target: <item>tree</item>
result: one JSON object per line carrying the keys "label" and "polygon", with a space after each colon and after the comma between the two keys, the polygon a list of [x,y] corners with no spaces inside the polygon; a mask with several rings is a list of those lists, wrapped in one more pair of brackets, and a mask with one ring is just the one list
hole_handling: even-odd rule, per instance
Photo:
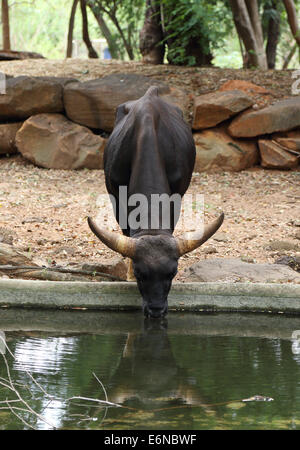
{"label": "tree", "polygon": [[9,9],[8,0],[2,0],[2,28],[3,46],[3,50],[11,50],[10,37],[10,32],[9,13]]}
{"label": "tree", "polygon": [[210,22],[211,6],[206,1],[176,0],[162,0],[165,39],[168,49],[168,53],[167,57],[170,64],[206,66],[211,64],[213,57],[211,51],[211,46],[214,40],[216,41],[218,38],[213,39],[209,29],[211,24]]}
{"label": "tree", "polygon": [[145,18],[143,27],[140,32],[140,39],[139,48],[141,53],[143,57],[143,62],[154,64],[162,64],[164,60],[165,49],[165,45],[163,41],[164,35],[162,26],[161,21],[161,6],[159,1],[153,0],[146,0],[146,7]]}
{"label": "tree", "polygon": [[267,69],[267,60],[264,48],[262,28],[259,13],[257,0],[228,0],[231,7],[234,21],[237,32],[243,43],[246,51],[246,55],[245,62],[248,67],[257,67],[263,69]]}
{"label": "tree", "polygon": [[[120,1],[116,0],[87,0],[87,5],[90,7],[98,21],[104,23],[104,16],[108,18],[110,23],[112,23],[117,32],[118,38],[114,40],[119,42],[118,49],[120,56],[122,53],[122,46],[123,46],[130,60],[134,59],[135,55],[137,38],[136,37],[139,26],[140,19],[143,12],[144,3],[143,0],[124,0]],[[108,31],[110,29],[106,27]]]}
{"label": "tree", "polygon": [[212,49],[222,45],[223,39],[228,31],[227,23],[229,9],[227,4],[220,0],[146,0],[146,8],[144,25],[140,34],[140,48],[144,61],[161,63],[164,51],[166,48],[168,63],[180,65],[210,65],[212,60]]}
{"label": "tree", "polygon": [[286,10],[289,24],[292,34],[296,42],[300,49],[300,31],[298,23],[297,14],[295,4],[293,0],[283,0],[284,5]]}
{"label": "tree", "polygon": [[264,7],[263,18],[263,26],[265,23],[265,33],[267,41],[266,46],[266,53],[268,68],[273,69],[275,68],[276,60],[277,49],[279,41],[280,35],[280,16],[278,4],[275,0],[270,0],[265,3]]}
{"label": "tree", "polygon": [[88,23],[86,5],[86,0],[80,0],[80,4],[82,17],[82,34],[84,43],[85,43],[88,50],[88,54],[89,58],[98,58],[97,52],[95,50],[90,39],[88,29]]}
{"label": "tree", "polygon": [[75,17],[77,7],[78,3],[79,0],[73,0],[69,22],[68,36],[67,45],[67,51],[66,56],[67,58],[71,58],[72,57],[73,41],[73,33]]}
{"label": "tree", "polygon": [[110,54],[113,59],[120,59],[120,55],[116,41],[107,24],[104,18],[102,13],[94,8],[92,6],[89,2],[88,5],[93,13],[98,23],[100,30],[107,42]]}

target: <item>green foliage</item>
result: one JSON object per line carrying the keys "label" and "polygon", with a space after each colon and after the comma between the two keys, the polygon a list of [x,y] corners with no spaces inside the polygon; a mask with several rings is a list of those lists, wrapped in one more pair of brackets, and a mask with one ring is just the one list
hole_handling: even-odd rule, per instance
{"label": "green foliage", "polygon": [[107,24],[118,52],[122,59],[126,59],[126,52],[133,55],[137,60],[140,56],[138,47],[139,41],[139,32],[143,23],[145,11],[145,0],[88,0],[87,3],[93,10],[97,14],[101,14]]}
{"label": "green foliage", "polygon": [[[43,54],[46,58],[59,59],[65,57],[67,35],[69,16],[72,4],[72,0],[47,0],[31,0],[24,2],[22,1],[10,2],[10,16],[11,36],[12,46],[13,50],[33,51]],[[81,20],[80,9],[78,7],[75,20],[74,39],[82,40]],[[88,12],[90,37],[93,39],[99,37],[98,27],[91,13]]]}
{"label": "green foliage", "polygon": [[216,0],[212,1],[204,0],[161,0],[165,20],[164,27],[166,34],[165,40],[168,44],[168,56],[174,64],[196,65],[196,56],[188,52],[191,47],[199,47],[204,55],[209,55],[211,50],[219,48],[224,45],[226,37],[232,24],[229,8],[225,6],[223,1]]}

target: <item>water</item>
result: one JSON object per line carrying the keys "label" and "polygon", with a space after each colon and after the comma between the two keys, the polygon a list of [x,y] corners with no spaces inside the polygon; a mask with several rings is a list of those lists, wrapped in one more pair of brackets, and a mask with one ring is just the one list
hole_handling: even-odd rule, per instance
{"label": "water", "polygon": [[[148,430],[252,429],[300,429],[300,355],[291,339],[292,332],[300,328],[300,318],[279,316],[227,314],[204,315],[196,314],[170,314],[167,323],[153,320],[144,321],[140,313],[53,312],[11,311],[0,311],[0,329],[4,330],[7,344],[13,355],[5,354],[13,384],[27,405],[17,402],[10,403],[12,410],[0,409],[0,429],[50,429],[54,427],[59,429]],[[16,393],[0,385],[0,402],[18,399]],[[109,401],[123,407],[106,407],[92,400],[69,399],[75,397],[106,400],[106,394]],[[8,384],[7,368],[0,354],[0,382]],[[241,401],[257,394],[275,399],[273,401],[247,402]],[[4,402],[0,407],[8,407]]]}

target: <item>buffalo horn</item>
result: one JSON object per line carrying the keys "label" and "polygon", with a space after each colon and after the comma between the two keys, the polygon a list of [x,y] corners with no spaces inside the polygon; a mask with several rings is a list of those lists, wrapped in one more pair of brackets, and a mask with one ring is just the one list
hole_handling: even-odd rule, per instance
{"label": "buffalo horn", "polygon": [[181,236],[176,237],[176,241],[179,253],[179,256],[181,256],[196,249],[208,240],[219,228],[222,224],[224,219],[224,212],[218,218],[211,223],[205,226],[203,231],[199,231],[191,232],[186,233]]}
{"label": "buffalo horn", "polygon": [[133,258],[135,253],[135,242],[133,238],[127,237],[119,233],[115,232],[107,231],[103,229],[99,228],[92,218],[88,217],[88,224],[92,232],[108,247],[126,257]]}

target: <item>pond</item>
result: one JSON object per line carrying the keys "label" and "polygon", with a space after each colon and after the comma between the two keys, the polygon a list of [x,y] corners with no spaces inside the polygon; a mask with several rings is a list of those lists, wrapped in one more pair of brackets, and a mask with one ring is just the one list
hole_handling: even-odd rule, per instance
{"label": "pond", "polygon": [[[36,310],[0,310],[0,329],[7,346],[4,354],[4,343],[0,349],[0,429],[12,430],[33,428],[38,429],[157,430],[268,429],[300,429],[300,349],[292,336],[293,331],[300,330],[300,318],[280,315],[246,314],[207,314],[171,313],[165,321],[145,320],[139,312],[38,311]],[[256,401],[259,394],[266,401]],[[114,404],[101,403],[96,400],[107,401]]]}

